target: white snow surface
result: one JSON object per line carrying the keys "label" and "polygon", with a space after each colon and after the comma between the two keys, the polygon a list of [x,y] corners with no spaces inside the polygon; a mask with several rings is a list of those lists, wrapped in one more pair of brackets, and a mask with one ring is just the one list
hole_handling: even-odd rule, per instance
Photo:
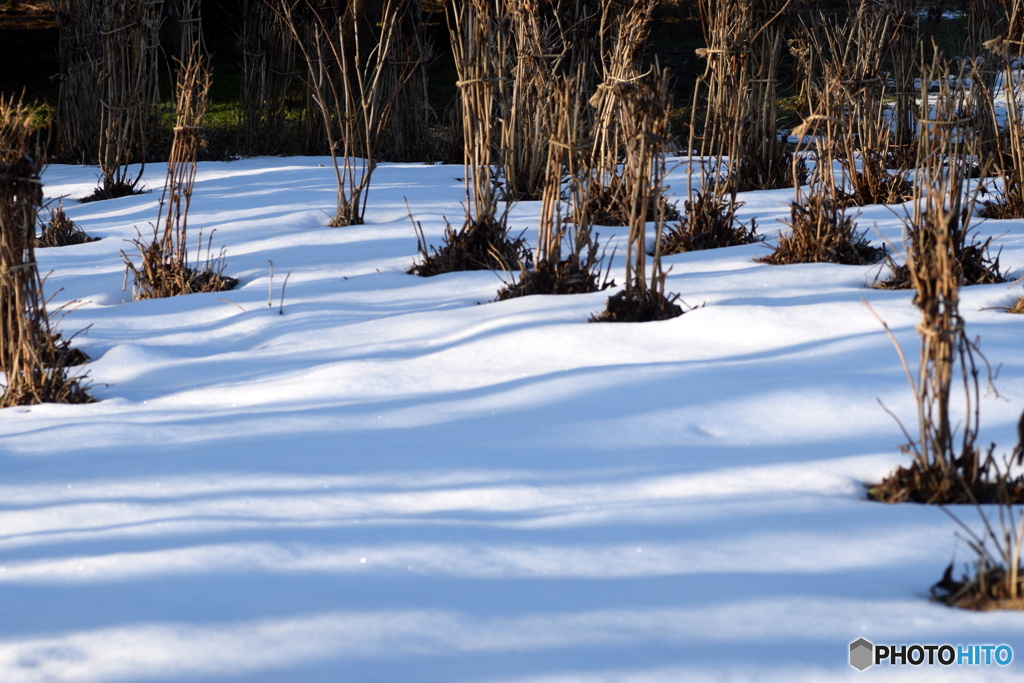
{"label": "white snow surface", "polygon": [[[864,488],[907,460],[899,427],[879,401],[913,429],[915,404],[897,354],[871,309],[889,324],[913,363],[919,353],[911,294],[870,289],[879,267],[759,264],[769,245],[760,244],[667,257],[668,287],[693,309],[675,320],[638,324],[589,324],[609,294],[531,297],[493,304],[502,276],[480,271],[423,278],[408,275],[417,247],[405,201],[433,244],[440,245],[445,221],[462,219],[462,167],[382,163],[375,172],[364,226],[325,228],[336,194],[328,158],[262,158],[200,165],[189,217],[190,239],[226,248],[228,274],[241,280],[236,291],[133,303],[122,289],[127,239],[152,231],[165,169],[147,166],[149,194],[88,204],[73,201],[96,186],[95,167],[50,166],[44,188],[97,243],[37,251],[51,310],[70,303],[59,329],[88,354],[94,404],[20,407],[0,411],[0,681],[353,681],[502,682],[757,680],[1019,680],[1024,662],[1024,621],[1019,613],[954,611],[927,599],[948,562],[972,560],[953,520],[936,507],[869,503]],[[999,378],[982,403],[981,441],[1009,454],[1024,401],[1024,318],[999,311],[1021,295],[1020,284],[971,287],[962,292],[961,310]],[[875,643],[1009,643],[1017,656],[1008,667],[875,667],[861,674],[848,664],[849,644],[861,636]],[[784,225],[792,190],[742,194],[744,220],[755,216],[770,245]],[[978,222],[1015,278],[1024,266],[1024,221]],[[867,207],[858,222],[876,242],[900,243],[900,207]],[[515,205],[510,224],[535,244],[539,202]],[[621,285],[625,228],[600,228],[615,252],[612,273]],[[679,169],[670,179],[680,195],[686,183]],[[976,511],[956,512],[977,529]]]}

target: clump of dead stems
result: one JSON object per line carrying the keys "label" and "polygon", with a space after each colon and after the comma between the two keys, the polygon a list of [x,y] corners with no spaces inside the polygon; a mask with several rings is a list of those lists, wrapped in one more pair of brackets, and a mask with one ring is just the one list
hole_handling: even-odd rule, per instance
{"label": "clump of dead stems", "polygon": [[[1010,479],[996,467],[991,448],[985,457],[977,446],[981,376],[988,367],[975,341],[968,338],[959,308],[959,290],[965,280],[961,251],[976,196],[967,193],[966,180],[977,146],[969,120],[958,115],[966,94],[958,79],[943,78],[929,118],[920,122],[913,213],[904,219],[909,243],[906,259],[906,274],[915,292],[914,303],[921,313],[919,366],[915,376],[904,358],[904,368],[914,393],[917,409],[918,435],[916,440],[904,430],[909,442],[903,449],[913,457],[910,467],[900,467],[869,492],[873,498],[890,502],[911,501],[927,503],[994,502],[999,494],[1024,494],[1024,481]],[[922,78],[923,88],[948,73],[948,64],[936,56]],[[966,410],[958,427],[950,412],[955,390],[962,391]],[[922,101],[928,101],[924,91]]]}
{"label": "clump of dead stems", "polygon": [[43,196],[41,178],[43,149],[35,137],[32,121],[38,111],[12,99],[0,99],[0,372],[4,373],[6,383],[0,396],[0,407],[48,402],[83,403],[92,401],[80,379],[68,374],[67,368],[74,363],[68,345],[54,330],[47,312],[34,253],[35,229]]}
{"label": "clump of dead stems", "polygon": [[[139,267],[122,251],[122,256],[126,264],[126,279],[129,273],[134,277],[133,300],[171,297],[189,293],[226,291],[234,287],[238,281],[222,274],[225,263],[223,250],[216,258],[211,258],[209,241],[206,260],[196,267],[189,264],[187,241],[187,222],[196,173],[196,161],[203,139],[203,125],[210,82],[210,73],[196,44],[186,63],[180,65],[177,84],[176,122],[165,184],[157,220],[154,224],[152,241],[146,243],[139,237],[133,241],[142,259]],[[197,264],[203,245],[201,236],[197,248]]]}
{"label": "clump of dead stems", "polygon": [[49,0],[58,25],[59,41],[58,50],[60,63],[58,100],[54,116],[54,143],[58,158],[84,163],[95,159],[98,147],[102,102],[100,74],[102,66],[102,45],[100,39],[102,27],[102,16],[94,0]]}
{"label": "clump of dead stems", "polygon": [[[278,0],[275,9],[294,37],[306,64],[305,78],[308,92],[319,112],[324,134],[331,156],[337,183],[337,208],[328,225],[338,227],[363,224],[366,198],[377,159],[382,133],[388,129],[393,101],[391,95],[404,84],[413,73],[413,64],[405,65],[405,71],[385,77],[391,55],[396,49],[396,27],[413,8],[410,0],[386,0],[381,10],[379,32],[371,41],[361,34],[368,29],[363,22],[361,3],[347,3],[344,10],[333,4],[327,7],[315,0]],[[373,47],[366,53],[368,42]],[[385,84],[392,92],[385,92]]]}
{"label": "clump of dead stems", "polygon": [[[616,82],[607,89],[607,96],[616,104],[617,128],[625,137],[623,141],[627,152],[623,170],[624,186],[629,189],[628,200],[629,231],[627,240],[625,288],[608,299],[605,310],[591,317],[591,322],[638,322],[667,319],[681,315],[684,311],[676,302],[679,296],[665,294],[666,273],[661,264],[662,249],[661,240],[666,219],[663,181],[665,170],[664,154],[667,143],[671,100],[667,70],[662,70],[655,65],[645,77]],[[647,264],[647,222],[653,213],[655,234],[649,274]]]}
{"label": "clump of dead stems", "polygon": [[748,244],[763,240],[757,233],[756,221],[752,218],[749,223],[743,223],[736,218],[737,210],[744,204],[737,201],[734,192],[718,192],[710,189],[705,191],[692,190],[688,199],[683,202],[684,209],[680,219],[667,227],[662,238],[663,254],[674,254]]}
{"label": "clump of dead stems", "polygon": [[[553,128],[547,151],[547,158],[536,253],[533,265],[524,264],[518,281],[498,291],[498,300],[537,294],[570,294],[595,292],[614,285],[602,271],[597,236],[592,233],[586,200],[591,176],[586,166],[588,147],[579,140],[582,129],[582,102],[578,92],[579,76],[562,78],[553,95]],[[569,215],[562,215],[568,198]]]}
{"label": "clump of dead stems", "polygon": [[62,204],[58,203],[57,208],[49,207],[50,214],[48,220],[42,225],[42,229],[34,244],[36,248],[56,247],[76,245],[99,240],[91,237],[83,230],[64,212]]}
{"label": "clump of dead stems", "polygon": [[[803,32],[805,42],[794,53],[805,61],[804,71],[810,75],[806,86],[813,104],[810,116],[795,133],[801,138],[810,127],[815,131],[815,179],[836,205],[843,207],[901,203],[911,198],[912,189],[904,161],[907,152],[898,147],[897,130],[906,138],[905,124],[913,105],[907,92],[897,92],[897,106],[904,108],[894,115],[887,109],[884,67],[893,40],[898,40],[902,34],[904,14],[894,15],[891,7],[862,2],[853,16],[843,21],[832,20],[822,15],[816,27]],[[901,68],[906,56],[901,48],[898,63]],[[901,78],[898,87],[906,90],[909,86]]]}
{"label": "clump of dead stems", "polygon": [[[974,554],[974,563],[958,578],[954,577],[954,566],[951,561],[941,579],[931,587],[932,598],[947,605],[974,610],[1007,609],[1024,609],[1024,569],[1021,552],[1024,541],[1024,511],[1010,503],[1003,503],[996,506],[997,521],[993,522],[980,505],[975,505],[984,529],[978,533],[953,514],[949,513],[965,534],[962,538]],[[1018,491],[1016,499],[1024,497]]]}
{"label": "clump of dead stems", "polygon": [[99,187],[82,201],[107,199],[140,193],[142,168],[132,177],[128,164],[144,161],[148,142],[152,137],[158,124],[157,105],[159,101],[158,67],[159,29],[161,21],[162,1],[110,0],[100,8],[91,11],[102,12],[101,39],[102,70],[99,77],[102,99],[99,130],[99,164],[102,175]]}
{"label": "clump of dead stems", "polygon": [[502,174],[501,160],[494,152],[501,128],[495,116],[502,79],[504,54],[508,48],[507,9],[503,0],[470,0],[458,5],[452,13],[453,23],[450,30],[458,77],[464,139],[464,171],[466,188],[465,219],[460,228],[447,224],[443,246],[438,249],[428,245],[421,231],[417,233],[420,260],[409,272],[423,276],[465,270],[510,270],[530,257],[522,238],[509,238],[507,223],[508,204],[499,215],[498,206],[503,200],[499,180]]}
{"label": "clump of dead stems", "polygon": [[823,262],[850,265],[864,265],[878,262],[885,256],[885,248],[873,246],[865,235],[866,231],[858,232],[854,216],[847,215],[845,209],[837,205],[827,193],[812,192],[791,204],[791,216],[788,222],[790,233],[780,235],[778,244],[770,255],[759,260],[763,262],[776,265]]}

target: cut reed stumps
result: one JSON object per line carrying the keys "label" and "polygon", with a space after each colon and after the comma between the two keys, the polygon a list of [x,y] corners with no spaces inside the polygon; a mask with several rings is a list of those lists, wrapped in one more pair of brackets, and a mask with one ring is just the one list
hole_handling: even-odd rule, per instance
{"label": "cut reed stumps", "polygon": [[203,141],[203,122],[211,79],[203,57],[196,43],[187,63],[180,65],[177,84],[176,123],[164,189],[151,241],[145,244],[140,237],[133,241],[142,259],[138,266],[122,251],[127,270],[134,278],[133,300],[169,297],[192,293],[228,291],[237,285],[237,280],[223,275],[224,253],[212,258],[210,243],[206,245],[207,254],[204,262],[200,258],[203,246],[201,236],[198,242],[196,267],[189,264],[187,241],[188,214],[195,182],[197,157]]}
{"label": "cut reed stumps", "polygon": [[34,138],[34,131],[31,121],[38,111],[12,99],[0,99],[0,372],[4,373],[6,383],[0,396],[0,407],[50,402],[61,403],[84,403],[92,401],[80,378],[69,375],[67,369],[71,364],[68,346],[53,329],[46,308],[34,253],[35,230],[43,195],[41,179],[43,149]]}

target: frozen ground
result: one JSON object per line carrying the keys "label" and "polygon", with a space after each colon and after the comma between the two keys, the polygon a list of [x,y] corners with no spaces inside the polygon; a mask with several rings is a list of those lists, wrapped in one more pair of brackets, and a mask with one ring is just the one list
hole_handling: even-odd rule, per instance
{"label": "frozen ground", "polygon": [[[227,273],[242,281],[236,292],[126,303],[120,250],[155,217],[164,168],[147,168],[148,195],[64,208],[98,243],[37,252],[53,306],[78,301],[61,325],[89,355],[95,405],[13,408],[0,412],[0,678],[7,683],[54,681],[405,681],[468,682],[896,679],[1017,680],[1024,665],[1024,621],[1019,613],[965,613],[928,602],[926,594],[950,560],[970,558],[940,509],[866,503],[863,488],[903,462],[900,430],[877,399],[911,424],[914,404],[896,354],[864,299],[889,323],[912,358],[918,350],[909,293],[869,290],[877,268],[816,265],[773,267],[753,262],[768,247],[755,245],[669,257],[669,288],[695,309],[675,320],[634,325],[586,323],[608,293],[490,303],[501,280],[489,271],[422,279],[405,274],[416,252],[404,197],[436,245],[448,219],[461,217],[462,167],[382,164],[375,175],[365,227],[324,228],[334,202],[333,173],[326,158],[277,158],[201,164],[189,224],[227,249]],[[982,440],[1009,452],[1024,399],[1023,317],[1001,313],[1022,291],[1001,284],[964,290],[962,311],[992,365],[999,365],[998,391],[982,404]],[[1008,643],[1018,657],[1009,667],[875,667],[861,674],[847,664],[848,644],[861,636],[875,643]],[[47,196],[81,197],[95,187],[96,168],[53,166],[45,174]],[[792,192],[746,194],[744,212],[773,240]],[[1003,264],[1019,275],[1024,263],[1024,221],[981,223],[980,235],[997,234]],[[899,241],[899,223],[890,209],[871,206],[859,219],[875,238]],[[515,207],[511,221],[534,242],[538,203]],[[623,229],[604,228],[601,237],[621,241]]]}

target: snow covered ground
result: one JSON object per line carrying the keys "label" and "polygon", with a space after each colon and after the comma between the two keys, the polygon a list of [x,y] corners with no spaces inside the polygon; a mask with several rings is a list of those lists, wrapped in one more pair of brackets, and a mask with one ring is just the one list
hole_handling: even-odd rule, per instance
{"label": "snow covered ground", "polygon": [[[927,593],[951,559],[971,559],[952,522],[940,509],[867,503],[863,487],[902,462],[900,429],[877,400],[912,425],[914,403],[896,353],[864,299],[887,321],[913,359],[918,351],[910,293],[869,290],[878,267],[759,265],[769,247],[754,245],[668,257],[669,287],[694,309],[675,320],[641,324],[587,324],[608,293],[490,303],[502,281],[492,272],[459,273],[424,279],[407,275],[417,249],[404,198],[432,241],[439,245],[446,217],[461,220],[462,167],[384,164],[375,173],[365,227],[324,228],[334,204],[333,171],[325,158],[277,158],[201,164],[190,216],[191,235],[227,248],[227,273],[242,282],[235,292],[131,303],[123,292],[122,248],[155,218],[164,167],[146,168],[150,194],[90,204],[65,201],[66,212],[99,242],[37,252],[52,307],[77,300],[61,325],[94,360],[87,366],[96,404],[0,410],[0,681],[368,681],[505,682],[884,679],[1017,680],[1024,666],[1024,621],[1019,613],[968,613],[929,603]],[[1022,288],[997,285],[964,290],[962,311],[1000,377],[982,405],[982,439],[1010,452],[1024,399],[1024,319],[994,309],[1014,302]],[[849,643],[861,636],[875,643],[1010,644],[1017,656],[1010,666],[874,667],[861,674],[848,664]],[[745,194],[743,213],[774,239],[793,192],[786,190]],[[44,175],[47,197],[82,197],[96,185],[96,168],[53,166]],[[980,223],[1016,276],[1024,267],[1024,220]],[[890,208],[868,207],[858,221],[878,240],[900,241],[899,222]],[[538,202],[515,206],[511,223],[534,243]],[[620,244],[625,230],[604,227],[602,236]]]}

